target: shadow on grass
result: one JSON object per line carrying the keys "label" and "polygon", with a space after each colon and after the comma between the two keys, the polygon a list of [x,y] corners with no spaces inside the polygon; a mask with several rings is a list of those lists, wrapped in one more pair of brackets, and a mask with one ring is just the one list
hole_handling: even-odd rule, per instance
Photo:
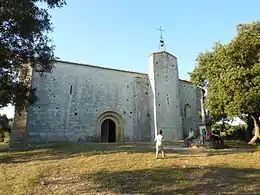
{"label": "shadow on grass", "polygon": [[[0,163],[21,163],[33,161],[56,160],[69,158],[78,155],[91,156],[95,155],[117,153],[121,152],[134,153],[146,153],[155,152],[154,144],[150,142],[145,142],[143,143],[133,143],[117,144],[95,143],[81,143],[83,144],[75,143],[63,143],[41,144],[36,144],[27,146],[24,148],[19,147],[15,149],[11,150],[7,148],[3,148],[0,152]],[[188,155],[192,158],[192,155],[202,154],[202,156],[219,155],[224,155],[234,153],[242,153],[250,151],[248,150],[242,150],[238,149],[234,150],[221,150],[205,151],[198,149],[191,149],[187,150],[175,144],[171,144],[167,143],[164,150],[166,154],[171,154]]]}
{"label": "shadow on grass", "polygon": [[230,192],[240,194],[255,194],[259,193],[260,189],[260,169],[241,169],[222,167],[187,168],[177,168],[174,167],[170,168],[160,168],[129,171],[113,172],[100,172],[92,174],[83,174],[79,177],[84,181],[91,181],[96,184],[91,190],[97,193],[107,192],[111,193],[142,194],[216,194],[225,194]]}
{"label": "shadow on grass", "polygon": [[0,151],[0,163],[22,163],[32,161],[56,160],[68,158],[79,155],[90,156],[103,154],[102,155],[122,152],[133,153],[145,153],[154,151],[150,144],[123,144],[125,145],[119,144],[87,144],[65,143],[56,143],[54,144],[44,144],[32,145],[23,149],[19,148],[11,151],[6,149]]}

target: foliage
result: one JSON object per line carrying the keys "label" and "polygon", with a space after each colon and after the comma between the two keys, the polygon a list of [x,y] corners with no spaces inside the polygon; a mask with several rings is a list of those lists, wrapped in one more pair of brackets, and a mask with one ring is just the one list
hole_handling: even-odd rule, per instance
{"label": "foliage", "polygon": [[4,132],[4,141],[5,143],[9,143],[10,141],[10,133],[8,132]]}
{"label": "foliage", "polygon": [[9,122],[9,120],[6,115],[0,115],[0,131],[5,132],[10,132],[11,128]]}
{"label": "foliage", "polygon": [[214,116],[223,116],[227,115],[231,117],[236,116],[240,116],[243,114],[247,114],[253,117],[254,119],[256,129],[259,133],[260,123],[258,118],[260,115],[260,57],[260,22],[256,21],[248,24],[239,24],[237,27],[237,34],[231,42],[227,44],[216,43],[212,51],[207,51],[199,55],[197,59],[198,64],[194,70],[190,75],[193,82],[202,85],[206,79],[209,83],[208,92],[205,103],[206,106]]}
{"label": "foliage", "polygon": [[225,123],[217,123],[211,126],[215,129],[217,129],[221,132],[221,136],[225,137],[225,139],[232,140],[243,140],[247,141],[246,134],[247,125],[242,124],[234,126],[224,122]]}
{"label": "foliage", "polygon": [[10,130],[11,132],[11,127],[9,121],[9,120],[6,115],[0,115],[0,141],[4,141],[4,138],[8,138],[9,136]]}
{"label": "foliage", "polygon": [[[48,10],[57,7],[59,8],[66,4],[65,0],[4,0],[6,1],[1,1],[0,10],[0,108],[6,106],[10,103],[21,109],[25,106],[27,101],[31,103],[34,98],[33,91],[28,84],[29,80],[25,80],[29,73],[31,68],[36,68],[44,72],[51,71],[53,66],[53,62],[56,58],[54,54],[54,46],[50,44],[50,40],[46,34],[53,31]],[[39,6],[39,4],[46,5],[45,8]]]}

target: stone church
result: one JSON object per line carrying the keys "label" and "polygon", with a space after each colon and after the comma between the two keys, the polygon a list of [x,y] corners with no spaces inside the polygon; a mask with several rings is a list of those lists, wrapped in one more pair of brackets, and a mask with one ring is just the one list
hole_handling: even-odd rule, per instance
{"label": "stone church", "polygon": [[[175,140],[182,139],[187,135],[189,128],[198,129],[198,125],[201,121],[200,110],[201,112],[201,105],[200,90],[190,82],[179,79],[177,58],[173,55],[165,51],[161,52],[153,53],[149,54],[149,73],[142,73],[96,66],[62,61],[57,61],[52,72],[40,77],[40,73],[36,70],[32,70],[31,83],[32,87],[37,89],[36,94],[39,99],[36,104],[32,105],[19,117],[16,113],[15,121],[16,127],[13,131],[11,137],[14,140],[22,136],[30,143],[66,141],[85,142],[90,142],[94,141],[105,142],[138,141],[148,141],[153,139],[159,128],[163,129],[165,140]],[[20,124],[23,119],[24,125]]]}

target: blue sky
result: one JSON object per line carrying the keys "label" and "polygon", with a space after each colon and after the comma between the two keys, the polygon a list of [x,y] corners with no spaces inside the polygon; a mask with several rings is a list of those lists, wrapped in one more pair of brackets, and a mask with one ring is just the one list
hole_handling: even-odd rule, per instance
{"label": "blue sky", "polygon": [[[201,52],[212,48],[214,41],[219,41],[222,43],[227,43],[236,35],[236,24],[250,22],[260,19],[260,14],[259,10],[260,4],[259,0],[242,1],[236,0],[171,0],[161,1],[149,0],[86,0],[67,0],[67,5],[61,9],[56,9],[51,11],[54,31],[50,36],[53,38],[53,42],[56,46],[56,54],[61,60],[70,61],[102,66],[144,72],[148,72],[148,54],[151,52],[157,52],[160,33],[157,28],[161,25],[164,30],[164,35],[167,51],[171,52],[178,58],[180,79],[189,80],[188,72],[190,72],[194,69],[196,56]],[[11,112],[8,108],[6,112],[9,116]]]}
{"label": "blue sky", "polygon": [[260,1],[256,0],[247,1],[231,0],[178,0],[159,1],[149,0],[91,0],[68,0],[68,5],[61,9],[52,11],[52,20],[55,28],[52,34],[56,48],[56,54],[63,60],[99,65],[122,69],[134,70],[140,72],[148,72],[148,53],[158,51],[158,43],[160,35],[157,29],[161,24],[164,29],[164,34],[167,50],[178,57],[180,77],[188,80],[189,77],[187,73],[193,70],[198,53],[212,48],[214,41],[218,40],[223,43],[230,41],[235,35],[237,24],[260,19],[259,6],[260,8]]}

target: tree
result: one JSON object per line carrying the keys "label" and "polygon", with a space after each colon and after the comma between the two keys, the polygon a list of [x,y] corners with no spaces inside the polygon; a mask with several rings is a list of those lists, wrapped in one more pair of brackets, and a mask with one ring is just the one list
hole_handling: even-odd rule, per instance
{"label": "tree", "polygon": [[[65,0],[1,0],[0,3],[0,108],[7,106],[9,104],[15,105],[17,109],[21,109],[26,105],[27,101],[31,103],[34,98],[33,91],[24,79],[28,74],[28,69],[26,65],[32,68],[36,68],[40,70],[44,73],[45,72],[51,71],[54,61],[56,58],[54,54],[54,46],[49,44],[51,40],[46,35],[53,30],[48,10],[57,7],[59,8],[66,4]],[[41,4],[42,7],[38,6]]]}
{"label": "tree", "polygon": [[200,54],[197,58],[197,65],[192,73],[190,74],[191,80],[197,84],[202,84],[207,79],[209,83],[207,96],[205,102],[206,107],[210,110],[213,115],[220,116],[226,114],[231,117],[236,116],[240,116],[243,114],[248,114],[254,121],[255,132],[254,137],[250,140],[249,144],[253,144],[260,136],[260,124],[259,120],[260,112],[260,22],[256,21],[251,23],[237,25],[237,34],[231,42],[227,44],[220,44],[218,41],[213,48],[213,51],[207,51]]}

